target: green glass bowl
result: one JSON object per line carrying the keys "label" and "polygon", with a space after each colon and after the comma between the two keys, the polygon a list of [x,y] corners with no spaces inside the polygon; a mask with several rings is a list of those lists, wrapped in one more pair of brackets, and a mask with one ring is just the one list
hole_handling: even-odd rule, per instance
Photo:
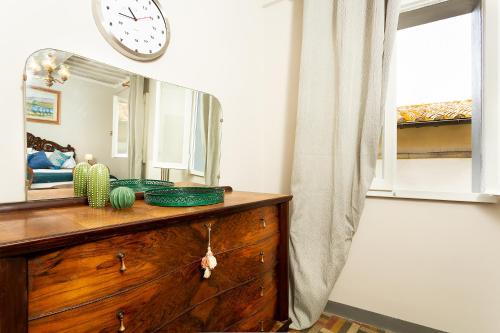
{"label": "green glass bowl", "polygon": [[185,207],[210,205],[224,202],[224,188],[204,187],[171,187],[167,188],[147,190],[144,195],[144,199],[147,204],[166,207]]}
{"label": "green glass bowl", "polygon": [[118,187],[127,187],[131,189],[137,193],[144,192],[147,190],[162,188],[169,187],[173,187],[174,183],[166,181],[159,180],[145,179],[124,179],[120,180],[111,181],[110,184],[111,190]]}

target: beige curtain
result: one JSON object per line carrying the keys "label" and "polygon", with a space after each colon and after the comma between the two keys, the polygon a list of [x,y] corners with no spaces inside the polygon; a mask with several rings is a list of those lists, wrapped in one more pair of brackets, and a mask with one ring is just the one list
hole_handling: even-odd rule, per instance
{"label": "beige curtain", "polygon": [[132,75],[130,78],[129,103],[129,134],[128,157],[129,178],[143,178],[144,174],[143,161],[144,147],[145,125],[145,109],[144,86],[145,78],[138,75]]}
{"label": "beige curtain", "polygon": [[206,159],[205,172],[205,184],[215,186],[219,184],[220,165],[221,145],[221,130],[222,112],[220,104],[216,98],[208,94],[203,94],[202,101],[204,115],[208,114],[207,125]]}
{"label": "beige curtain", "polygon": [[367,191],[373,178],[386,94],[389,61],[396,31],[399,7],[399,0],[304,0],[303,34],[296,136],[292,182],[293,204],[290,231],[291,298],[290,315],[293,321],[292,328],[299,329],[310,327],[317,320],[324,309],[334,285],[345,263],[353,236],[357,228]]}

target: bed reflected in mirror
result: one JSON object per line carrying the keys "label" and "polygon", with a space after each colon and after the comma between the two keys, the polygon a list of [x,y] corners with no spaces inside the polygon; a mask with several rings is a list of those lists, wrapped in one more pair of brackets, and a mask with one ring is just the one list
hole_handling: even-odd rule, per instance
{"label": "bed reflected in mirror", "polygon": [[28,200],[41,200],[73,197],[73,170],[77,164],[83,162],[104,164],[110,169],[110,181],[128,179],[159,179],[178,183],[185,182],[218,186],[222,113],[218,100],[209,94],[151,79],[69,53],[50,49],[34,52],[28,59],[25,72],[26,191]]}

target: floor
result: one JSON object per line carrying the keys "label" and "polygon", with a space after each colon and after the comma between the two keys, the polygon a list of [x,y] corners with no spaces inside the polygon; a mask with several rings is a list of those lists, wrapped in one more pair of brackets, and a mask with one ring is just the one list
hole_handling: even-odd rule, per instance
{"label": "floor", "polygon": [[[355,322],[339,317],[337,317],[331,314],[325,313],[324,312],[314,326],[307,330],[301,331],[301,333],[392,333],[389,331],[373,327],[369,325],[364,324]],[[299,331],[289,330],[294,333],[299,332]]]}

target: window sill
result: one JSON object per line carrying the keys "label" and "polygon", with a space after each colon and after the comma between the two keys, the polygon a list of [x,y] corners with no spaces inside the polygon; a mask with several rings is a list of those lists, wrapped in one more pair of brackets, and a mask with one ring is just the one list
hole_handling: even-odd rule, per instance
{"label": "window sill", "polygon": [[463,202],[492,203],[497,203],[497,198],[495,195],[480,193],[463,193],[443,192],[421,191],[395,190],[397,191],[385,191],[369,190],[366,197],[380,197],[384,198],[407,199],[425,200],[440,201]]}

